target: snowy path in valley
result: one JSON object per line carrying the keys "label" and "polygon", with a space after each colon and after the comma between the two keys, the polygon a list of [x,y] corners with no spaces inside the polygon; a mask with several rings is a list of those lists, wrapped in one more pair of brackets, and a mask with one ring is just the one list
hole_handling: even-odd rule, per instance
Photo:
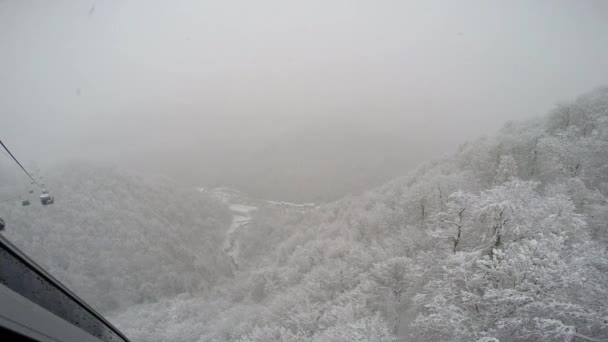
{"label": "snowy path in valley", "polygon": [[223,247],[223,251],[231,258],[234,269],[238,269],[239,264],[238,260],[240,249],[240,244],[239,237],[242,230],[247,228],[250,223],[255,212],[260,208],[267,208],[289,210],[297,210],[302,212],[317,208],[319,206],[314,203],[297,203],[282,201],[253,198],[237,190],[226,187],[221,187],[208,189],[204,187],[198,187],[197,190],[210,196],[222,202],[228,206],[232,214],[232,221],[226,233]]}
{"label": "snowy path in valley", "polygon": [[224,252],[231,257],[233,265],[238,268],[239,245],[238,238],[238,234],[240,230],[246,228],[249,224],[252,218],[252,213],[256,211],[257,207],[238,204],[231,204],[229,207],[233,215],[232,222],[226,234],[226,237],[223,248]]}

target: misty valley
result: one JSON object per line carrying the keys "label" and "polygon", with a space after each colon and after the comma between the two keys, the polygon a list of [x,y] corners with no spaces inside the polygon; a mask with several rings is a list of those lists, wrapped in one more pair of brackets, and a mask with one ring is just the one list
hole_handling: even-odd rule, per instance
{"label": "misty valley", "polygon": [[[51,184],[56,201],[52,206],[33,205],[25,206],[14,200],[0,202],[0,212],[7,225],[3,234],[109,319],[133,341],[341,341],[586,341],[599,341],[608,337],[608,88],[603,87],[583,95],[571,103],[559,106],[541,118],[506,124],[497,135],[462,144],[454,154],[425,162],[409,173],[361,193],[325,203],[299,203],[255,197],[231,188],[187,187],[161,176],[146,175],[92,162],[76,161],[61,163],[40,172],[46,184]],[[21,175],[8,164],[2,164],[3,198],[21,195]]]}

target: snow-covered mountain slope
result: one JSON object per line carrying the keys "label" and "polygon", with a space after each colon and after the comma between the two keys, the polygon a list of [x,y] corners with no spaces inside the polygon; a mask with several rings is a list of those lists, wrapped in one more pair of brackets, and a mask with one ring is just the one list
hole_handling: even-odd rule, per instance
{"label": "snow-covered mountain slope", "polygon": [[221,249],[224,233],[230,222],[230,212],[223,204],[194,190],[181,189],[174,183],[161,179],[145,179],[139,176],[126,174],[106,167],[80,162],[71,162],[50,170],[44,180],[55,199],[55,204],[43,207],[34,199],[31,206],[23,207],[16,201],[0,203],[0,215],[8,223],[4,235],[95,307],[103,311],[123,309],[137,303],[145,303],[186,292],[199,293],[211,287],[222,277],[230,273],[230,262]]}
{"label": "snow-covered mountain slope", "polygon": [[214,296],[195,297],[188,295],[133,307],[113,318],[136,341],[343,341],[495,341],[563,341],[576,336],[598,340],[608,339],[608,255],[608,87],[584,95],[571,104],[558,107],[545,118],[521,123],[509,123],[498,136],[463,144],[456,155],[426,164],[411,174],[356,197],[350,197],[306,211],[260,208],[241,236],[240,267],[231,280],[216,285]]}

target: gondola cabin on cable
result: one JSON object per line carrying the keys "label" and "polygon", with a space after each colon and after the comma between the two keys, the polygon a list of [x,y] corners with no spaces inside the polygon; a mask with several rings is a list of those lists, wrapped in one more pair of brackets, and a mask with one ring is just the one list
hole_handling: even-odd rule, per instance
{"label": "gondola cabin on cable", "polygon": [[54,202],[54,197],[50,196],[50,195],[47,190],[42,190],[42,195],[41,193],[40,198],[42,205],[46,205],[53,204]]}
{"label": "gondola cabin on cable", "polygon": [[22,206],[28,206],[30,205],[30,201],[28,200],[23,200],[22,202]]}

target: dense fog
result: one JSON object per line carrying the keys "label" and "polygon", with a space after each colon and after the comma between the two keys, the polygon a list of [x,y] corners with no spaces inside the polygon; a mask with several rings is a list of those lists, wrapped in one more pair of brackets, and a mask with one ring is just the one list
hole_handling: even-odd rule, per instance
{"label": "dense fog", "polygon": [[108,162],[129,168],[168,175],[184,184],[209,186],[232,185],[262,197],[309,201],[335,199],[352,192],[356,193],[411,170],[422,161],[454,151],[457,144],[497,130],[505,121],[539,116],[555,105],[606,82],[608,62],[606,4],[602,1],[513,2],[483,1],[308,1],[302,2],[266,1],[63,1],[1,1],[0,6],[0,40],[4,49],[0,57],[0,100],[2,104],[2,135],[24,159],[48,162],[74,158]]}
{"label": "dense fog", "polygon": [[[0,215],[5,225],[0,242],[10,241],[103,315],[134,342],[239,342],[608,341],[608,3],[601,1],[193,1],[26,1],[0,0],[0,140],[9,148],[0,150]],[[0,290],[8,286],[0,271]]]}

